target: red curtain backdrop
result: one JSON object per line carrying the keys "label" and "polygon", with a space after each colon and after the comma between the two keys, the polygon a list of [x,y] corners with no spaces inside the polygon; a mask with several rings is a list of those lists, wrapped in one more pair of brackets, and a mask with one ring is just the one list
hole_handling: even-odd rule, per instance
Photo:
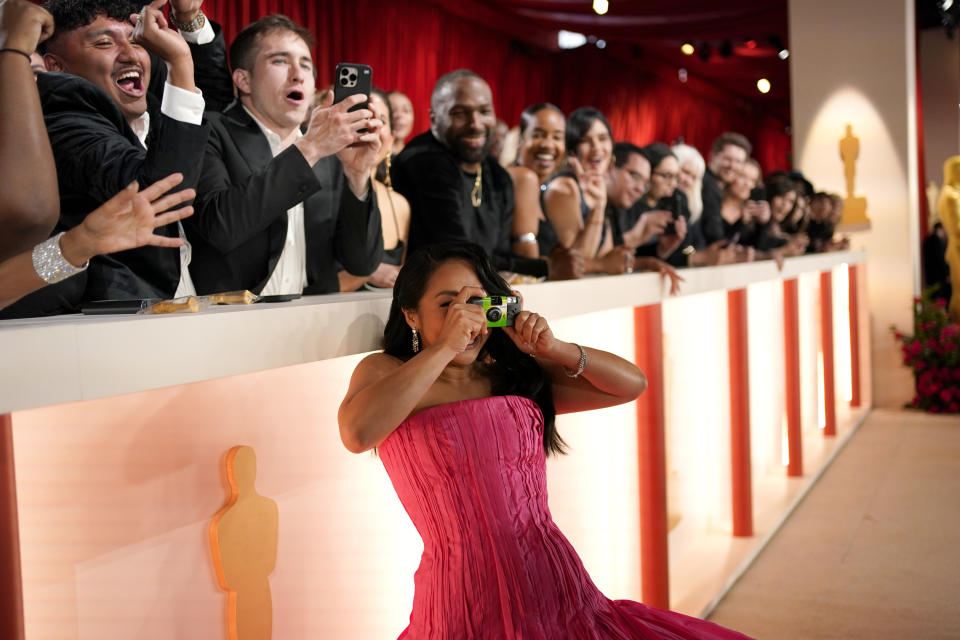
{"label": "red curtain backdrop", "polygon": [[642,144],[658,140],[671,143],[680,137],[706,154],[714,137],[726,130],[740,131],[755,143],[755,155],[766,172],[789,168],[791,144],[786,124],[742,99],[716,90],[698,88],[696,79],[681,85],[674,69],[644,58],[627,63],[592,47],[558,53],[532,46],[444,11],[439,6],[423,0],[397,0],[387,3],[371,0],[253,0],[245,3],[234,0],[205,0],[204,11],[223,26],[228,43],[248,23],[270,13],[283,13],[315,32],[318,42],[313,54],[318,71],[318,87],[331,83],[334,66],[342,61],[367,63],[374,68],[374,84],[386,90],[399,89],[411,98],[416,112],[415,133],[428,129],[429,95],[438,76],[457,68],[471,68],[487,80],[493,91],[497,114],[512,126],[518,123],[520,112],[531,103],[552,101],[566,111],[588,104],[602,110],[608,117],[616,138]]}

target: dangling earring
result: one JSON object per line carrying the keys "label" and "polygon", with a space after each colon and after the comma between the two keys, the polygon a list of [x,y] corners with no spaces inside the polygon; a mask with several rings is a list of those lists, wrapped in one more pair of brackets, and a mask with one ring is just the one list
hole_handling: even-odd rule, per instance
{"label": "dangling earring", "polygon": [[392,189],[391,166],[392,150],[389,150],[384,159],[385,169],[385,177],[384,184],[388,189]]}
{"label": "dangling earring", "polygon": [[418,353],[420,350],[420,342],[419,335],[416,329],[412,329],[412,350],[414,354]]}

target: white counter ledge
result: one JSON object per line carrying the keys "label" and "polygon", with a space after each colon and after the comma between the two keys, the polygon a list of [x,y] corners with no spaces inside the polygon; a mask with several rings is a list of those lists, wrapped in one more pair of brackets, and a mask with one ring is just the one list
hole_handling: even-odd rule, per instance
{"label": "white counter ledge", "polygon": [[[265,370],[377,350],[390,304],[390,293],[363,292],[308,297],[295,301],[265,305],[214,307],[198,314],[90,316],[75,315],[0,322],[0,413],[91,399]],[[591,277],[575,281],[551,282],[521,287],[527,305],[553,320],[597,311],[654,304],[670,298],[656,274],[640,273],[613,277]],[[826,270],[838,265],[866,262],[865,252],[838,252],[788,259],[780,272],[772,261],[684,270],[680,296],[739,288],[754,283],[795,277],[799,274]]]}

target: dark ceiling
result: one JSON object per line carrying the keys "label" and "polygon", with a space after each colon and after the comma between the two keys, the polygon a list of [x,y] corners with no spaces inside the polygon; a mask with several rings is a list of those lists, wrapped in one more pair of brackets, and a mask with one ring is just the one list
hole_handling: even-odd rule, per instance
{"label": "dark ceiling", "polygon": [[[789,62],[778,58],[779,45],[788,46],[787,0],[674,0],[668,3],[661,0],[609,0],[609,11],[601,17],[592,10],[592,0],[487,0],[486,5],[504,15],[513,16],[517,22],[533,23],[544,29],[574,31],[603,40],[611,53],[623,53],[643,68],[645,59],[687,69],[689,74],[754,103],[764,106],[772,113],[789,122]],[[770,93],[763,95],[757,89],[757,80],[764,77],[773,85]],[[681,53],[680,47],[687,40],[696,46],[696,54],[688,56]]]}

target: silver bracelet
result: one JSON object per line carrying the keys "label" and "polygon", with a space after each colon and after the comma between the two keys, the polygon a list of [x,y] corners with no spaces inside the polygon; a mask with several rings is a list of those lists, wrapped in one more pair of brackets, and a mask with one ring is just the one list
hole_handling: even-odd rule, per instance
{"label": "silver bracelet", "polygon": [[60,240],[65,232],[62,232],[35,246],[32,253],[32,261],[34,269],[38,276],[48,284],[54,284],[88,268],[89,261],[78,267],[71,264],[66,260],[61,251]]}
{"label": "silver bracelet", "polygon": [[576,371],[571,371],[564,367],[563,370],[568,377],[575,378],[579,377],[585,369],[587,362],[587,356],[583,347],[574,343],[579,350],[580,354],[579,362]]}

